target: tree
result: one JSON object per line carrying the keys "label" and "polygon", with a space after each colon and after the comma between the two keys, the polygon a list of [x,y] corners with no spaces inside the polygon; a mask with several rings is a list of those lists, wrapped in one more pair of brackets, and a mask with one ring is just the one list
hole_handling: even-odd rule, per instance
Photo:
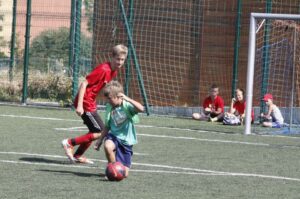
{"label": "tree", "polygon": [[84,0],[85,14],[85,15],[88,19],[87,25],[89,33],[90,32],[92,32],[93,28],[93,16],[94,4],[94,0]]}
{"label": "tree", "polygon": [[[7,46],[7,42],[5,41],[3,37],[0,36],[0,48],[5,48]],[[0,58],[7,58],[7,57],[4,52],[1,52],[0,50]],[[1,32],[1,28],[0,26],[0,30]]]}
{"label": "tree", "polygon": [[[7,44],[7,43],[2,36],[1,38],[0,36],[0,48],[4,47],[5,48]],[[1,52],[0,50],[0,58],[6,58],[7,57],[4,52]],[[4,15],[2,14],[0,14],[0,21],[3,21]],[[3,27],[4,26],[0,25],[0,32],[3,31]],[[0,0],[0,5],[1,7],[1,3],[2,3]]]}
{"label": "tree", "polygon": [[[48,30],[43,32],[38,36],[34,38],[31,44],[30,51],[30,62],[31,60],[30,66],[41,71],[46,71],[49,69],[49,65],[53,68],[58,61],[65,69],[68,65],[69,57],[69,29],[64,27],[54,30]],[[82,32],[81,34],[81,58],[91,58],[92,48],[92,42],[91,38],[86,37]]]}

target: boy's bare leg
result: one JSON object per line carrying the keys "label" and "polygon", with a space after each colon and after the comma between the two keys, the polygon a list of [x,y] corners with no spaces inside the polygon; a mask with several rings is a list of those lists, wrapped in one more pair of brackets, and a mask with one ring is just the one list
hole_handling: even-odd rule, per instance
{"label": "boy's bare leg", "polygon": [[272,127],[272,122],[263,122],[262,126],[265,127]]}
{"label": "boy's bare leg", "polygon": [[223,113],[219,113],[221,114],[215,115],[212,117],[210,117],[210,121],[213,122],[222,121],[224,117],[224,114]]}
{"label": "boy's bare leg", "polygon": [[110,140],[106,140],[104,144],[104,148],[107,160],[109,161],[107,162],[114,162],[116,161],[115,154],[115,144]]}
{"label": "boy's bare leg", "polygon": [[207,121],[209,117],[204,114],[197,113],[193,113],[192,116],[193,119],[203,121]]}
{"label": "boy's bare leg", "polygon": [[200,120],[201,116],[199,113],[193,113],[192,116],[192,118],[196,120]]}
{"label": "boy's bare leg", "polygon": [[[105,152],[108,162],[116,162],[115,151],[115,144],[110,140],[106,140],[104,144],[104,148]],[[125,169],[125,177],[128,177],[129,173],[129,168],[125,166],[124,165]]]}

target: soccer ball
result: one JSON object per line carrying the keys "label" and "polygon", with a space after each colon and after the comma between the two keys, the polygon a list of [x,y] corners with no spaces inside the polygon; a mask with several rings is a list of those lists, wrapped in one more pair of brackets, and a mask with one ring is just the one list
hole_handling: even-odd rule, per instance
{"label": "soccer ball", "polygon": [[106,169],[105,173],[107,178],[108,178],[109,181],[121,181],[125,176],[125,167],[122,163],[118,162],[113,162],[115,163],[108,163]]}

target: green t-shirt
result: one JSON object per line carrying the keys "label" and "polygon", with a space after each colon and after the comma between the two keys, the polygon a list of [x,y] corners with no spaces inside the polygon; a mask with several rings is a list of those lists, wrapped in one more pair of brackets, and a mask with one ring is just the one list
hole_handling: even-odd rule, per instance
{"label": "green t-shirt", "polygon": [[106,109],[105,126],[109,129],[111,134],[118,138],[122,143],[123,144],[131,146],[137,143],[136,130],[134,126],[134,124],[137,120],[137,113],[134,106],[130,103],[124,100],[123,99],[122,105],[117,107],[113,107],[112,108],[110,104],[107,104]]}

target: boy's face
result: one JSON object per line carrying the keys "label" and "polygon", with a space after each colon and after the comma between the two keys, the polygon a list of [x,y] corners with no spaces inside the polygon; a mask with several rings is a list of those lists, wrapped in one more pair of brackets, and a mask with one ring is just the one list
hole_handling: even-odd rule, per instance
{"label": "boy's face", "polygon": [[107,100],[113,107],[121,105],[122,101],[122,98],[117,96],[112,96],[110,93],[107,97],[106,95]]}
{"label": "boy's face", "polygon": [[121,54],[122,55],[117,55],[112,58],[111,63],[112,70],[117,70],[121,68],[124,64],[126,59],[126,56]]}
{"label": "boy's face", "polygon": [[264,101],[268,107],[271,103],[271,100],[269,98],[268,100],[264,100]]}
{"label": "boy's face", "polygon": [[244,99],[242,91],[238,90],[236,92],[236,100],[241,101]]}
{"label": "boy's face", "polygon": [[210,96],[214,98],[218,95],[219,91],[219,89],[217,88],[211,88],[210,91]]}

